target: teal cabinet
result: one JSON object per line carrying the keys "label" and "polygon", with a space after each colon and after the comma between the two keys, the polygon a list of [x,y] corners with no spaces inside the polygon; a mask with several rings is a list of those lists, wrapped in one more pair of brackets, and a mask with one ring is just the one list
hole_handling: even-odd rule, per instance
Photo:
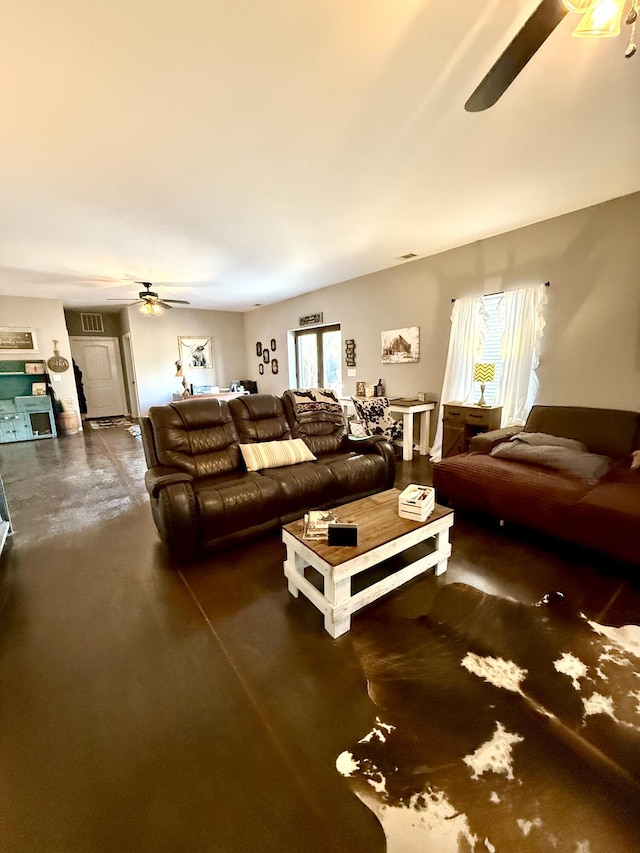
{"label": "teal cabinet", "polygon": [[4,443],[14,441],[18,441],[29,440],[31,437],[26,414],[19,412],[15,412],[12,414],[0,414],[0,442]]}
{"label": "teal cabinet", "polygon": [[3,361],[0,365],[0,443],[5,443],[55,437],[57,433],[51,400],[48,395],[31,395],[33,380],[42,383],[46,374],[33,372],[33,368],[37,368],[38,364],[29,363],[29,373],[24,362],[16,361],[11,362]]}

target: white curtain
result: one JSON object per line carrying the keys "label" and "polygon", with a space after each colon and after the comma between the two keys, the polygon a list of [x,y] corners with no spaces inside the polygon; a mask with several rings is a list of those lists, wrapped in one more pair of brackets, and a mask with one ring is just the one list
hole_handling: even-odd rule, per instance
{"label": "white curtain", "polygon": [[519,289],[503,293],[498,309],[504,330],[501,347],[502,370],[494,404],[503,406],[502,425],[524,424],[536,397],[538,385],[536,371],[539,361],[538,354],[545,324],[543,316],[543,306],[547,301],[545,284]]}
{"label": "white curtain", "polygon": [[469,297],[455,300],[451,316],[451,328],[446,366],[440,400],[440,410],[434,442],[429,457],[434,461],[441,460],[443,431],[442,416],[442,405],[449,401],[466,402],[473,392],[473,365],[479,359],[486,330],[486,324],[482,297]]}
{"label": "white curtain", "polygon": [[[500,351],[502,367],[494,405],[502,405],[502,426],[524,423],[537,394],[538,383],[536,373],[540,343],[544,329],[543,307],[547,300],[545,284],[503,293],[498,308],[503,331]],[[474,396],[473,367],[475,362],[481,360],[483,344],[487,328],[483,297],[456,299],[452,312],[449,347],[441,396],[440,414],[431,453],[431,461],[440,461],[442,454],[442,440],[443,434],[442,409],[443,403],[454,402],[472,405]]]}

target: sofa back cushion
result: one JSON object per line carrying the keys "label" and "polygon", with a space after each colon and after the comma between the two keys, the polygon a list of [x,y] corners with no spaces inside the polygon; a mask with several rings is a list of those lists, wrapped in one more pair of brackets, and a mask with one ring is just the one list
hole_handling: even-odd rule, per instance
{"label": "sofa back cushion", "polygon": [[240,456],[238,432],[227,402],[210,398],[200,399],[196,397],[149,409],[149,416],[158,464],[184,471],[197,479],[242,470]]}
{"label": "sofa back cushion", "polygon": [[343,409],[334,393],[325,389],[296,389],[284,391],[282,399],[294,438],[302,438],[313,454],[317,456],[328,453],[337,453],[341,448],[345,427]]}
{"label": "sofa back cushion", "polygon": [[615,459],[619,459],[629,456],[633,450],[640,423],[640,414],[630,411],[584,407],[535,405],[532,408],[524,428],[526,432],[539,432],[578,440],[585,445],[588,451]]}
{"label": "sofa back cushion", "polygon": [[284,412],[282,400],[276,396],[265,394],[243,396],[233,399],[229,403],[242,444],[260,441],[272,441],[292,438],[290,427]]}

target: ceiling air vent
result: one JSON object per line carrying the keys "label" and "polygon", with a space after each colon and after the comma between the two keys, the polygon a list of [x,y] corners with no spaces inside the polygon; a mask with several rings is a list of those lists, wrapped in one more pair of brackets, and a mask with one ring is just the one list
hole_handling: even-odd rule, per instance
{"label": "ceiling air vent", "polygon": [[81,313],[81,324],[83,332],[104,332],[103,319],[102,315],[100,314]]}
{"label": "ceiling air vent", "polygon": [[418,257],[417,253],[412,253],[410,252],[395,258],[397,260],[409,260]]}

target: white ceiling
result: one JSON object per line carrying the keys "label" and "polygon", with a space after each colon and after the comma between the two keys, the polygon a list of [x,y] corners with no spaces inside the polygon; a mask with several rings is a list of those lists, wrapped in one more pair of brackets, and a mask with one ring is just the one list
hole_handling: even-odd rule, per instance
{"label": "white ceiling", "polygon": [[194,307],[245,310],[397,264],[396,258],[409,251],[424,256],[640,189],[640,54],[625,60],[626,36],[598,42],[571,38],[574,14],[564,20],[495,107],[474,115],[463,110],[466,99],[538,3],[534,0],[214,0],[5,0],[2,5],[0,64],[0,295],[25,295],[61,299],[66,306],[100,306],[138,292],[134,279],[151,280],[163,296],[188,299]]}

